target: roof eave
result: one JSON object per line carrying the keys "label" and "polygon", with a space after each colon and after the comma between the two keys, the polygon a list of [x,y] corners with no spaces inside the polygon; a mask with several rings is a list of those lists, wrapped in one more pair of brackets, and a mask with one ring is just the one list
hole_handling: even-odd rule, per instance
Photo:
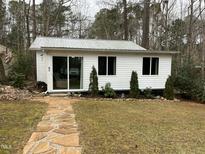
{"label": "roof eave", "polygon": [[125,50],[119,49],[121,50],[117,49],[97,49],[85,48],[87,49],[83,48],[70,48],[58,47],[52,48],[54,47],[43,47],[39,48],[29,48],[30,51],[39,51],[43,50],[52,51],[54,50],[59,51],[88,51],[95,52],[93,51],[109,52],[125,52],[125,51],[129,53],[136,53],[151,54],[177,54],[181,52],[177,51],[159,51],[143,50]]}
{"label": "roof eave", "polygon": [[126,52],[124,51],[129,52],[137,52],[135,51],[140,52],[142,53],[147,51],[145,50],[129,50],[115,49],[99,49],[85,48],[70,48],[56,47],[54,48],[50,47],[52,48],[46,47],[42,47],[41,50],[45,50],[50,51],[48,50],[53,51],[53,50],[62,51],[86,51],[95,52],[95,51],[99,52],[97,51],[101,52],[99,51],[104,52],[111,52],[109,51],[116,52]]}

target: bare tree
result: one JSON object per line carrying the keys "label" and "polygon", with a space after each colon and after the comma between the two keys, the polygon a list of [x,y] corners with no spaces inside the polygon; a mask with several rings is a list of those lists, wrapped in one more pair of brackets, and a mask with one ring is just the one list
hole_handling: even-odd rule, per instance
{"label": "bare tree", "polygon": [[150,21],[149,23],[150,17],[150,0],[144,0],[144,6],[143,21],[143,31],[142,42],[142,46],[147,49],[149,49],[149,28],[150,24],[149,26]]}
{"label": "bare tree", "polygon": [[27,6],[26,2],[24,8],[25,6],[25,11],[24,9],[25,13],[24,12],[26,20],[26,24],[27,38],[27,50],[29,48],[31,43],[30,36],[30,17],[29,19],[30,15],[30,6],[31,0],[29,0],[29,4]]}
{"label": "bare tree", "polygon": [[124,10],[123,14],[124,18],[124,39],[127,40],[128,40],[128,25],[127,12],[127,0],[123,0],[123,4]]}
{"label": "bare tree", "polygon": [[36,5],[35,0],[33,0],[32,10],[32,14],[33,26],[32,33],[33,37],[33,41],[36,37],[36,12],[35,14],[36,10]]}
{"label": "bare tree", "polygon": [[188,46],[187,47],[187,55],[189,59],[191,55],[191,51],[193,50],[193,23],[194,9],[194,4],[195,0],[191,0],[190,3],[190,5],[188,9],[189,17],[189,23],[188,27],[187,42]]}
{"label": "bare tree", "polygon": [[[202,0],[199,0],[199,13],[201,21],[201,33],[202,31],[201,38],[202,42],[201,40],[202,47],[201,56],[201,77],[203,81],[205,78],[205,20],[204,22],[202,11],[203,13],[202,4]],[[204,4],[205,4],[205,0],[204,0]]]}
{"label": "bare tree", "polygon": [[43,0],[43,36],[48,36],[48,32],[49,22],[49,13],[48,8],[49,10],[49,0]]}

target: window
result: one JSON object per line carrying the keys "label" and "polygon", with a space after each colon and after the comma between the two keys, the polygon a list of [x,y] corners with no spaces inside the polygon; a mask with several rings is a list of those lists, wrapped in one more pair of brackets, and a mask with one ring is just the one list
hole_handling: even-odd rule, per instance
{"label": "window", "polygon": [[158,75],[159,71],[159,58],[152,58],[146,57],[144,58],[143,59],[143,75]]}
{"label": "window", "polygon": [[98,75],[116,75],[116,57],[104,57],[100,56],[99,58],[98,56]]}
{"label": "window", "polygon": [[108,75],[116,75],[116,57],[108,57]]}
{"label": "window", "polygon": [[143,75],[149,75],[150,73],[150,58],[143,58]]}
{"label": "window", "polygon": [[98,57],[98,74],[101,75],[106,75],[107,69],[107,65],[106,67],[107,63],[107,57]]}
{"label": "window", "polygon": [[151,71],[151,75],[158,75],[159,62],[159,58],[152,58],[152,64]]}

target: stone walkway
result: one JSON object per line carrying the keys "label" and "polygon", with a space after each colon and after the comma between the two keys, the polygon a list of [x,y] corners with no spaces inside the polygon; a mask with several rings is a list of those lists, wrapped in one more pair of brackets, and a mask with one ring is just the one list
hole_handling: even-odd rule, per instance
{"label": "stone walkway", "polygon": [[44,116],[37,126],[36,130],[31,136],[25,147],[24,146],[23,154],[80,154],[81,152],[81,148],[79,144],[79,134],[77,129],[77,125],[75,121],[75,117],[71,104],[71,100],[66,98],[62,98],[46,97],[42,99],[39,100],[47,102],[49,104],[47,113]]}

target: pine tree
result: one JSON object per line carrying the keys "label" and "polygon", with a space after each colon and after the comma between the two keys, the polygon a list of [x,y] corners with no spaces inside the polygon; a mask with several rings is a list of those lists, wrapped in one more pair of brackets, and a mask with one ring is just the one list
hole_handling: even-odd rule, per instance
{"label": "pine tree", "polygon": [[90,74],[90,79],[89,90],[92,96],[97,96],[98,94],[99,89],[98,88],[98,79],[97,72],[94,66],[93,65],[92,70]]}
{"label": "pine tree", "polygon": [[138,77],[137,72],[133,71],[131,76],[130,87],[130,97],[137,98],[139,95],[139,90]]}
{"label": "pine tree", "polygon": [[174,88],[173,81],[171,76],[169,76],[166,82],[165,87],[164,93],[164,97],[169,100],[173,100],[174,98]]}

